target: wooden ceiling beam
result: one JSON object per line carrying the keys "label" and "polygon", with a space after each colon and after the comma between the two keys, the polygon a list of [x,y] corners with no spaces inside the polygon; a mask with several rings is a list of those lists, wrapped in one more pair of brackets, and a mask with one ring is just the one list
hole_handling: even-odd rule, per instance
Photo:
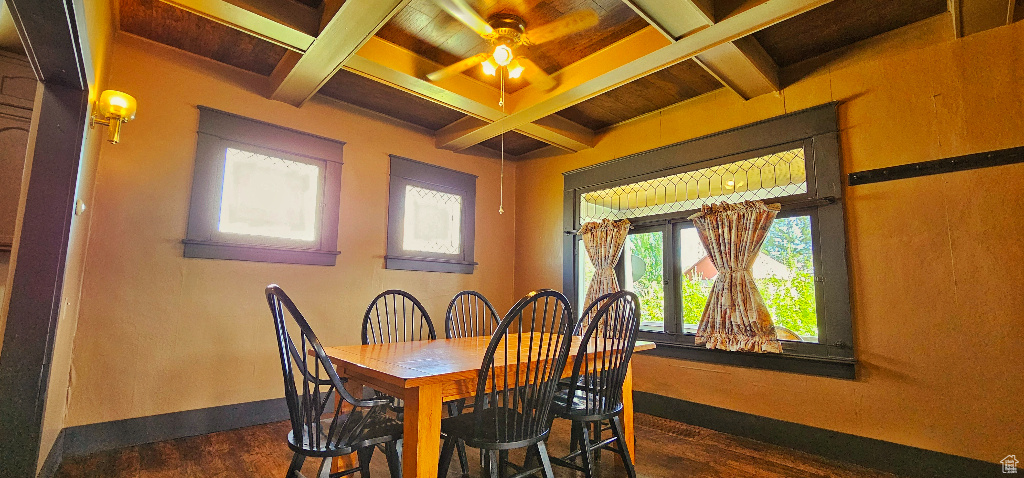
{"label": "wooden ceiling beam", "polygon": [[956,37],[962,37],[1012,23],[1014,19],[1015,0],[948,0],[949,8],[953,18],[954,33]]}
{"label": "wooden ceiling beam", "polygon": [[[673,43],[637,57],[635,52],[619,51],[620,46],[630,44],[637,36],[649,31],[645,29],[599,52],[573,64],[554,75],[559,84],[547,93],[531,86],[523,89],[510,96],[507,101],[511,105],[512,113],[503,118],[454,138],[448,138],[443,146],[447,149],[461,150],[550,115],[607,91],[704,53],[720,45],[737,40],[757,31],[827,3],[832,0],[767,0],[733,14],[719,22],[688,35]],[[667,39],[651,27],[662,43],[668,43]],[[642,44],[635,47],[640,50],[651,48]]]}
{"label": "wooden ceiling beam", "polygon": [[297,106],[301,105],[321,88],[379,30],[389,19],[406,5],[409,0],[347,0],[335,13],[325,12],[324,18],[326,22],[316,38],[303,54],[290,51],[284,56],[271,76],[271,89],[270,98]]}
{"label": "wooden ceiling beam", "polygon": [[[695,60],[710,73],[743,98],[748,99],[779,90],[778,67],[759,43],[751,37],[745,37],[736,41],[722,44],[696,56]],[[709,0],[622,0],[670,40],[675,41],[687,35],[708,27],[715,23],[714,7]]]}
{"label": "wooden ceiling beam", "polygon": [[188,11],[294,51],[302,52],[308,49],[313,42],[319,29],[320,19],[319,11],[296,2],[281,2],[270,0],[161,0],[167,3]]}
{"label": "wooden ceiling beam", "polygon": [[[501,94],[491,86],[465,75],[458,75],[434,82],[424,80],[426,73],[437,70],[441,66],[389,42],[374,36],[345,64],[345,69],[464,113],[470,116],[437,131],[437,139],[460,134],[465,130],[474,130],[506,116],[497,105]],[[594,133],[589,129],[559,117],[554,119],[550,118],[518,126],[514,131],[572,152],[594,147]]]}

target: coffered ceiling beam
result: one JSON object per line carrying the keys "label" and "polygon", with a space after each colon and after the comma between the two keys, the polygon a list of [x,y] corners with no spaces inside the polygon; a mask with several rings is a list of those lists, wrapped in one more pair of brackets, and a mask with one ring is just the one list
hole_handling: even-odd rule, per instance
{"label": "coffered ceiling beam", "polygon": [[296,2],[282,2],[271,0],[162,0],[167,3],[292,50],[302,52],[309,48],[316,36],[320,22],[320,14],[318,10],[310,8]]}
{"label": "coffered ceiling beam", "polygon": [[271,75],[271,89],[270,98],[294,105],[299,107],[325,84],[387,21],[407,4],[409,0],[346,0],[335,13],[325,12],[325,16],[331,15],[320,32],[304,53],[288,51]]}
{"label": "coffered ceiling beam", "polygon": [[1015,13],[1015,0],[948,0],[949,8],[953,18],[954,33],[958,37],[966,36],[1000,26],[1009,24],[1013,22]]}
{"label": "coffered ceiling beam", "polygon": [[[753,37],[745,37],[735,41],[722,44],[693,58],[710,73],[743,98],[748,99],[779,90],[778,67],[759,43]],[[674,41],[715,23],[714,9],[709,0],[622,0],[630,7],[668,38]]]}
{"label": "coffered ceiling beam", "polygon": [[[470,116],[443,128],[437,134],[438,139],[452,135],[461,135],[461,131],[477,129],[505,116],[498,106],[500,93],[491,86],[465,75],[457,75],[435,82],[424,80],[426,73],[437,70],[441,66],[409,51],[374,36],[345,65],[346,69],[464,113]],[[569,120],[555,117],[521,125],[513,130],[530,137],[569,151],[577,151],[594,146],[594,132]]]}
{"label": "coffered ceiling beam", "polygon": [[[824,4],[832,0],[766,0],[736,13],[715,24],[688,35],[679,40],[636,58],[625,52],[617,52],[617,47],[643,33],[646,29],[612,46],[573,64],[554,75],[559,84],[547,93],[531,86],[519,91],[507,98],[513,113],[503,118],[447,141],[444,148],[460,150],[487,140],[500,134],[545,117],[617,87],[694,57],[722,44],[730,42]],[[663,43],[668,41],[655,31]]]}

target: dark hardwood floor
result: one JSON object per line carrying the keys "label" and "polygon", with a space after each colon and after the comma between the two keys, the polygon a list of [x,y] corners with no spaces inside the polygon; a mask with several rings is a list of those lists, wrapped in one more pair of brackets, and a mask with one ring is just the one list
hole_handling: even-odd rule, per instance
{"label": "dark hardwood floor", "polygon": [[[772,478],[795,477],[890,477],[894,475],[829,460],[797,451],[637,413],[636,427],[638,475],[642,477],[765,477]],[[264,425],[120,449],[65,460],[57,475],[62,478],[85,477],[119,478],[124,477],[283,477],[291,456],[284,440],[289,428],[285,421]],[[626,475],[617,458],[610,452],[604,452],[600,462],[600,477],[618,477]],[[549,446],[553,453],[566,454],[568,428],[557,421]],[[376,453],[372,462],[372,476],[388,477],[384,454]],[[308,478],[315,476],[317,463],[309,459],[303,471]],[[583,475],[555,467],[557,477],[574,477]],[[450,468],[449,477],[459,477],[457,458]],[[475,450],[470,449],[470,464],[479,463]],[[480,470],[474,469],[471,476],[480,476]]]}

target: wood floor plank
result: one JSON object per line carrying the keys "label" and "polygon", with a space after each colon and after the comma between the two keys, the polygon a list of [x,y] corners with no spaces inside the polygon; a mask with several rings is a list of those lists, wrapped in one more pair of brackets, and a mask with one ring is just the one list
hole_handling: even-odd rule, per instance
{"label": "wood floor plank", "polygon": [[[797,451],[642,414],[635,414],[637,470],[641,478],[671,478],[682,476],[701,478],[732,478],[743,476],[774,478],[895,478],[891,474],[834,461]],[[291,427],[286,421],[126,448],[66,459],[56,475],[61,478],[100,477],[107,478],[232,477],[281,477],[288,466],[292,454],[284,441]],[[596,477],[605,478],[626,476],[621,463],[612,452],[604,452],[596,467]],[[557,419],[549,441],[549,452],[561,456],[568,453],[568,424]],[[382,453],[376,453],[371,464],[372,476],[388,476],[387,465]],[[309,459],[301,471],[308,477],[314,477],[320,460]],[[577,473],[556,467],[557,478],[577,478]],[[449,478],[459,478],[461,469],[456,462],[449,469]],[[511,460],[520,462],[525,458],[521,450],[511,453]],[[477,451],[470,449],[470,464],[478,463]],[[471,477],[481,477],[481,471],[471,466]]]}

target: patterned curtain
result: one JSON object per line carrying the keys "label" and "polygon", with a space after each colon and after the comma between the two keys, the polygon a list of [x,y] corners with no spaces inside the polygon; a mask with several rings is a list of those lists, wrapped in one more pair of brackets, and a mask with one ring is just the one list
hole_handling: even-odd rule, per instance
{"label": "patterned curtain", "polygon": [[707,348],[737,351],[782,353],[782,349],[768,311],[753,279],[752,267],[771,226],[780,208],[778,204],[766,205],[761,201],[747,201],[736,204],[705,205],[699,213],[691,216],[700,238],[718,272],[698,327],[696,343],[705,343]]}
{"label": "patterned curtain", "polygon": [[590,222],[583,224],[579,231],[590,259],[596,271],[588,286],[585,301],[580,307],[582,308],[604,294],[618,291],[619,287],[614,267],[624,246],[630,225],[628,220],[613,221],[605,219],[600,222]]}

